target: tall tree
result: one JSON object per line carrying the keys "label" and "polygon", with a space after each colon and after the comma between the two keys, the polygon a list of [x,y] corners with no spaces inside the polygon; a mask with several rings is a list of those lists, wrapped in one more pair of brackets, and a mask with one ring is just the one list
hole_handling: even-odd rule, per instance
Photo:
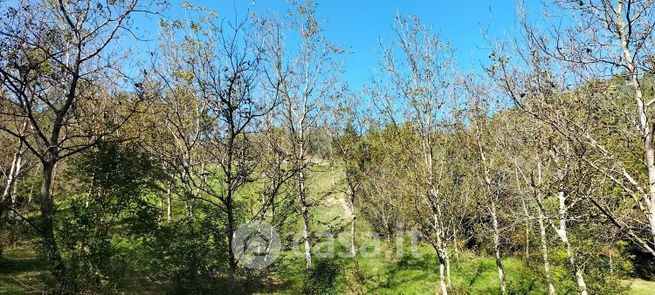
{"label": "tall tree", "polygon": [[435,158],[435,150],[441,148],[437,145],[436,134],[447,122],[449,107],[455,106],[456,85],[453,51],[449,44],[442,41],[426,26],[421,23],[418,17],[406,17],[398,16],[393,27],[396,38],[388,48],[383,45],[383,56],[381,62],[381,73],[371,88],[378,107],[391,123],[397,120],[407,120],[415,123],[420,148],[420,155],[416,155],[416,159],[422,161],[418,173],[424,192],[420,197],[426,201],[430,208],[434,241],[440,264],[440,287],[443,294],[447,294],[447,278],[446,265],[449,258],[445,238],[443,214],[443,203],[440,188],[440,179],[443,175],[445,161],[444,157]]}
{"label": "tall tree", "polygon": [[[113,54],[120,47],[113,42],[131,31],[130,20],[133,14],[144,10],[137,1],[61,1],[20,1],[4,3],[0,7],[3,17],[0,21],[0,70],[3,92],[1,99],[3,120],[0,124],[0,129],[20,139],[24,146],[41,161],[42,171],[40,205],[41,217],[39,233],[43,242],[46,256],[51,263],[54,276],[63,290],[71,291],[72,286],[66,275],[66,268],[57,245],[54,228],[56,207],[51,191],[55,166],[59,161],[93,146],[120,127],[133,112],[135,108],[112,114],[116,109],[112,107],[119,102],[135,106],[142,96],[130,94],[114,99],[118,94],[116,77],[120,74],[121,56]],[[23,133],[20,127],[27,120],[30,132]]]}
{"label": "tall tree", "polygon": [[[583,148],[588,151],[580,155],[585,164],[606,177],[618,188],[624,192],[621,202],[625,204],[634,203],[640,218],[634,214],[626,215],[608,209],[614,199],[600,196],[589,199],[599,212],[624,234],[645,251],[655,256],[655,241],[653,199],[655,188],[652,184],[655,177],[655,152],[653,145],[650,103],[644,95],[648,74],[652,69],[650,58],[654,49],[652,40],[653,20],[655,16],[655,4],[651,1],[553,1],[558,18],[565,18],[566,22],[551,18],[540,19],[547,25],[541,30],[529,22],[525,12],[520,15],[520,33],[508,47],[500,46],[491,54],[496,63],[490,70],[506,93],[522,110],[551,127],[576,149]],[[517,58],[512,61],[506,56],[496,55],[506,49],[512,50]],[[599,118],[614,118],[611,122]],[[632,153],[636,149],[640,149],[639,155]]]}
{"label": "tall tree", "polygon": [[[316,3],[309,1],[292,3],[294,7],[289,15],[288,24],[282,23],[276,18],[272,17],[262,21],[261,38],[267,51],[267,75],[271,90],[279,94],[283,117],[282,120],[291,146],[293,163],[296,174],[297,189],[303,228],[302,242],[304,246],[304,255],[307,268],[312,265],[311,242],[311,224],[310,209],[312,202],[307,185],[308,172],[314,161],[309,152],[313,142],[312,131],[316,129],[325,106],[325,102],[338,95],[339,90],[337,76],[340,71],[338,57],[344,52],[325,38],[320,22],[315,15]],[[287,45],[291,39],[287,39],[285,34],[289,28],[298,39],[297,47]]]}
{"label": "tall tree", "polygon": [[357,207],[358,197],[362,192],[362,187],[366,173],[369,158],[365,143],[362,137],[362,130],[357,130],[362,128],[362,122],[356,121],[359,115],[356,102],[351,99],[345,98],[334,107],[332,121],[333,145],[337,155],[343,166],[343,176],[345,187],[343,191],[347,198],[347,202],[350,213],[351,224],[350,229],[351,241],[350,250],[354,263],[356,271],[359,271],[359,262],[358,258],[356,236],[357,238],[356,227]]}
{"label": "tall tree", "polygon": [[[178,29],[168,33],[171,38],[183,38],[182,45],[183,51],[167,58],[173,73],[172,93],[181,95],[172,98],[172,103],[183,112],[172,114],[173,135],[181,152],[189,155],[182,158],[183,178],[202,192],[197,194],[193,193],[188,197],[212,204],[226,216],[226,224],[230,274],[234,278],[238,263],[234,250],[233,240],[237,225],[237,194],[245,185],[254,181],[255,170],[258,165],[255,143],[250,137],[260,132],[260,119],[277,104],[277,96],[265,96],[261,90],[263,73],[262,63],[263,51],[254,41],[249,30],[252,23],[247,20],[239,20],[220,24],[212,11],[185,5],[193,12],[201,12],[200,22],[192,21],[185,25],[179,22],[168,25]],[[190,161],[194,157],[193,152],[201,148],[201,160],[206,167],[200,171],[194,171]],[[188,104],[180,104],[179,100],[190,99]]]}
{"label": "tall tree", "polygon": [[472,92],[473,100],[470,104],[471,110],[471,119],[475,135],[474,141],[477,149],[477,155],[479,159],[479,179],[483,181],[482,200],[487,206],[488,212],[491,219],[494,254],[495,261],[499,279],[499,289],[501,294],[507,293],[507,285],[505,276],[505,272],[502,261],[501,236],[501,230],[499,222],[499,203],[502,197],[504,186],[502,182],[506,181],[506,176],[499,163],[501,161],[498,156],[499,153],[491,154],[489,150],[497,147],[498,144],[494,143],[491,138],[495,136],[488,131],[490,128],[487,118],[488,108],[488,99],[483,96],[479,88],[478,91]]}

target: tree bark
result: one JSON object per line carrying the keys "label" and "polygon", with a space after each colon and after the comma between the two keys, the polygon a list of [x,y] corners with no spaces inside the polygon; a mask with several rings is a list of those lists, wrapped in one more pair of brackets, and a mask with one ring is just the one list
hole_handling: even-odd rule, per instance
{"label": "tree bark", "polygon": [[54,230],[54,216],[55,212],[54,203],[51,193],[51,189],[55,165],[54,161],[46,161],[42,162],[43,170],[41,188],[41,193],[40,208],[42,220],[41,221],[41,233],[46,256],[51,264],[53,274],[59,285],[61,293],[70,293],[74,291],[72,284],[67,276],[65,264],[59,251],[55,237]]}
{"label": "tree bark", "polygon": [[491,213],[493,229],[493,237],[495,257],[495,261],[497,268],[499,278],[500,282],[500,286],[499,286],[501,294],[505,294],[507,290],[506,289],[506,281],[505,277],[504,268],[502,264],[501,252],[500,247],[500,238],[499,227],[496,209],[496,203],[492,199],[491,204]]}
{"label": "tree bark", "polygon": [[577,264],[575,255],[573,251],[572,246],[568,238],[566,220],[566,212],[567,210],[565,202],[566,197],[564,192],[558,192],[559,210],[559,229],[557,229],[557,233],[561,240],[564,244],[566,248],[567,257],[568,257],[570,265],[574,269],[574,273],[578,290],[581,295],[586,295],[588,294],[586,285],[583,274],[582,268]]}
{"label": "tree bark", "polygon": [[23,153],[22,146],[22,141],[20,141],[14,153],[9,173],[7,176],[7,182],[4,190],[2,196],[1,200],[4,202],[10,198],[12,207],[16,203],[15,188],[16,181],[19,174],[22,168],[22,157]]}
{"label": "tree bark", "polygon": [[310,239],[310,231],[309,216],[307,198],[306,194],[305,179],[304,171],[298,171],[299,191],[301,206],[301,214],[303,222],[303,233],[304,255],[307,269],[312,266],[311,248]]}
{"label": "tree bark", "polygon": [[[623,10],[623,1],[617,2],[616,17],[616,27],[624,61],[630,75],[630,83],[634,89],[635,100],[637,107],[642,138],[643,142],[645,163],[647,168],[648,180],[648,194],[645,198],[645,202],[648,206],[648,212],[645,212],[648,217],[651,235],[655,244],[655,144],[653,140],[653,127],[648,116],[649,106],[644,100],[640,79],[639,78],[638,69],[633,60],[633,53],[630,48],[629,43],[629,37],[626,31],[626,24],[623,18],[625,12]],[[628,10],[630,10],[630,4],[628,4]],[[633,26],[632,22],[627,25]]]}
{"label": "tree bark", "polygon": [[232,200],[230,195],[226,203],[228,220],[228,229],[227,227],[228,235],[228,246],[229,244],[228,250],[229,256],[230,276],[233,280],[235,277],[237,267],[237,263],[235,255],[233,248],[233,241],[235,229],[235,225],[234,214],[232,206]]}
{"label": "tree bark", "polygon": [[548,249],[546,233],[546,228],[544,222],[544,216],[540,209],[538,215],[539,213],[538,219],[540,238],[542,254],[545,274],[549,292],[549,295],[555,295],[555,289],[552,280],[551,276],[549,260],[548,255]]}
{"label": "tree bark", "polygon": [[442,238],[442,231],[438,215],[435,211],[433,214],[434,223],[436,231],[436,240],[435,249],[437,253],[439,260],[440,287],[442,294],[446,295],[448,294],[446,265],[447,257],[447,252],[445,248],[444,242]]}

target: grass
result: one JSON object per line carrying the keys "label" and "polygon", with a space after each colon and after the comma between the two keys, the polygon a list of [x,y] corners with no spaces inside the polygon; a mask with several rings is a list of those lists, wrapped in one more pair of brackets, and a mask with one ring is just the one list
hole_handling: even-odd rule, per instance
{"label": "grass", "polygon": [[[438,293],[439,267],[436,256],[427,248],[421,248],[417,256],[405,256],[399,259],[387,259],[383,257],[371,257],[360,259],[361,273],[357,280],[361,281],[360,291],[365,293],[384,294],[433,294]],[[490,294],[497,293],[498,280],[495,263],[492,258],[473,258],[454,263],[451,270],[453,287],[457,290],[473,294]],[[515,258],[507,258],[504,263],[510,290],[521,290],[521,294],[543,294],[545,289],[542,283],[538,281],[520,260]],[[353,282],[355,275],[351,273],[349,281]]]}
{"label": "grass", "polygon": [[[335,282],[332,294],[439,294],[438,262],[434,254],[424,253],[417,257],[408,256],[398,260],[390,260],[379,257],[360,258],[360,275],[355,274],[352,268],[352,263],[346,259],[336,259],[341,267],[341,276]],[[450,294],[498,294],[498,278],[494,259],[490,257],[477,257],[459,261],[453,264],[452,273],[453,287]],[[547,288],[542,280],[529,265],[524,264],[519,258],[511,257],[503,260],[507,281],[509,294],[547,294]],[[301,257],[287,257],[282,259],[274,273],[278,281],[284,281],[283,285],[278,285],[275,289],[263,290],[262,294],[303,294],[305,271]],[[626,282],[630,287],[625,294],[632,295],[654,294],[655,282],[634,279]],[[563,286],[556,282],[555,287],[562,291]]]}
{"label": "grass", "polygon": [[26,246],[22,246],[14,248],[5,249],[3,255],[0,259],[0,294],[43,294],[53,282],[49,272],[47,262],[43,259],[32,249]]}
{"label": "grass", "polygon": [[[381,255],[360,258],[360,274],[356,275],[353,269],[351,260],[347,258],[334,258],[340,274],[334,282],[335,293],[344,294],[366,293],[371,294],[431,294],[438,293],[438,268],[437,259],[430,248],[421,247],[416,256],[406,256],[398,259],[385,257]],[[0,261],[0,294],[41,294],[52,286],[52,280],[47,270],[47,263],[31,248],[26,245],[14,248],[6,249]],[[462,255],[458,261],[454,261],[452,266],[453,294],[497,294],[498,279],[494,260],[490,257],[474,257]],[[303,294],[306,279],[303,259],[286,251],[272,268],[272,275],[269,279],[272,283],[262,285],[258,294]],[[511,257],[503,260],[508,281],[508,287],[511,293],[520,294],[546,294],[546,288],[539,276],[519,259]],[[634,295],[654,294],[655,282],[634,279],[625,283],[631,284],[627,294]]]}
{"label": "grass", "polygon": [[636,279],[631,281],[630,289],[629,294],[634,295],[651,295],[655,293],[655,282],[651,281],[647,281],[639,279]]}

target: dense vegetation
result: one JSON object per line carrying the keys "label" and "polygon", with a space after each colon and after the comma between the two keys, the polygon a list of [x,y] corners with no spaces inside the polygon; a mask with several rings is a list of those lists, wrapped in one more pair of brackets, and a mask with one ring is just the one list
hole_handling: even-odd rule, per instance
{"label": "dense vegetation", "polygon": [[[655,128],[653,108],[655,101],[655,2],[650,0],[552,1],[541,16],[518,11],[516,30],[510,38],[489,41],[490,52],[482,70],[464,74],[457,64],[454,49],[416,16],[399,16],[391,23],[396,39],[381,43],[380,63],[364,89],[352,89],[341,77],[345,52],[327,39],[314,12],[321,7],[312,2],[291,1],[286,14],[252,14],[243,19],[222,19],[216,12],[187,3],[181,8],[135,0],[23,0],[0,2],[0,224],[0,293],[105,294],[123,293],[182,294],[290,293],[461,294],[498,293],[519,294],[649,294],[655,286],[655,215]],[[141,36],[133,20],[146,15],[158,20],[159,36]],[[137,44],[159,37],[157,47],[143,53]],[[185,19],[170,18],[170,9],[184,9]]]}

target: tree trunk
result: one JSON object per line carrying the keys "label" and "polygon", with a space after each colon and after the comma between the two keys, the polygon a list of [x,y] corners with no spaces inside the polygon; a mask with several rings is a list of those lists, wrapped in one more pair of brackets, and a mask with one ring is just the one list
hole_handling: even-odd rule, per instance
{"label": "tree trunk", "polygon": [[437,253],[439,259],[439,263],[440,285],[441,293],[445,295],[448,294],[447,281],[446,263],[447,259],[447,252],[445,248],[444,242],[442,238],[442,230],[438,214],[435,212],[433,215],[434,222],[436,230],[436,242],[435,249]]}
{"label": "tree trunk", "polygon": [[544,216],[540,209],[539,212],[538,220],[541,246],[545,273],[547,285],[548,285],[549,295],[555,295],[555,289],[552,280],[551,276],[549,260],[548,255],[548,249],[546,233],[546,228],[544,222]]}
{"label": "tree trunk", "polygon": [[439,260],[439,264],[440,284],[441,294],[447,295],[448,294],[448,290],[446,280],[446,273],[444,249],[439,246],[438,245],[436,250],[438,254]]}
{"label": "tree trunk", "polygon": [[300,170],[298,174],[299,188],[299,192],[301,204],[301,214],[303,222],[303,233],[304,253],[306,265],[307,268],[311,267],[312,263],[310,239],[310,230],[309,217],[308,206],[306,196],[305,178],[304,171]]}
{"label": "tree trunk", "polygon": [[[15,208],[16,202],[16,191],[15,185],[16,179],[20,171],[21,167],[22,142],[19,141],[19,144],[14,154],[9,172],[7,175],[7,180],[5,188],[1,197],[0,198],[0,233],[4,230],[6,222],[3,221],[3,218],[7,209],[10,208]],[[0,257],[3,252],[4,241],[0,241]]]}
{"label": "tree trunk", "polygon": [[440,244],[439,240],[438,238],[436,244],[432,244],[435,249],[435,253],[436,251],[439,261],[439,274],[440,282],[439,287],[440,285],[441,294],[447,295],[448,293],[447,281],[446,276],[446,266],[444,253],[445,253],[444,249],[440,246],[438,245]]}
{"label": "tree trunk", "polygon": [[232,200],[229,195],[226,203],[228,220],[227,236],[228,234],[228,242],[229,248],[228,246],[229,257],[230,275],[231,279],[234,279],[236,273],[237,263],[235,255],[233,248],[233,242],[235,227],[234,214],[232,206]]}
{"label": "tree trunk", "polygon": [[[623,4],[620,0],[617,6],[616,20],[617,30],[621,43],[621,48],[624,61],[631,79],[630,83],[633,87],[634,91],[644,149],[644,156],[647,169],[649,183],[648,190],[648,194],[645,198],[645,202],[648,206],[648,212],[645,212],[649,219],[650,231],[654,243],[655,241],[655,145],[653,137],[653,127],[649,117],[649,106],[645,103],[640,80],[638,74],[638,66],[633,61],[633,55],[628,44],[629,42],[629,31],[626,33],[626,24],[624,20]],[[628,22],[629,26],[635,25]],[[630,10],[630,4],[628,4],[628,10]]]}
{"label": "tree trunk", "polygon": [[16,202],[16,182],[23,165],[22,160],[23,150],[22,146],[22,141],[19,141],[19,143],[15,150],[12,161],[11,165],[10,170],[7,176],[7,182],[4,190],[2,196],[1,200],[4,202],[10,198],[11,200],[11,205],[14,206]]}
{"label": "tree trunk", "polygon": [[559,208],[559,228],[556,232],[565,246],[568,259],[571,266],[574,270],[574,273],[579,292],[582,295],[587,295],[587,289],[585,281],[583,275],[582,268],[577,264],[574,253],[572,247],[568,238],[566,220],[566,212],[567,210],[565,202],[565,196],[564,192],[558,192]]}
{"label": "tree trunk", "polygon": [[491,200],[491,213],[493,229],[493,240],[494,244],[495,260],[499,277],[500,283],[500,290],[501,294],[506,294],[506,283],[503,265],[502,264],[502,260],[500,246],[500,237],[498,221],[496,210],[496,206],[495,201]]}
{"label": "tree trunk", "polygon": [[43,162],[43,171],[41,187],[41,192],[40,209],[42,217],[41,224],[41,230],[42,240],[46,256],[51,264],[53,274],[58,283],[62,293],[72,293],[74,289],[66,274],[66,267],[57,246],[54,231],[54,215],[55,211],[53,199],[51,195],[51,188],[55,164],[53,160],[52,162]]}

